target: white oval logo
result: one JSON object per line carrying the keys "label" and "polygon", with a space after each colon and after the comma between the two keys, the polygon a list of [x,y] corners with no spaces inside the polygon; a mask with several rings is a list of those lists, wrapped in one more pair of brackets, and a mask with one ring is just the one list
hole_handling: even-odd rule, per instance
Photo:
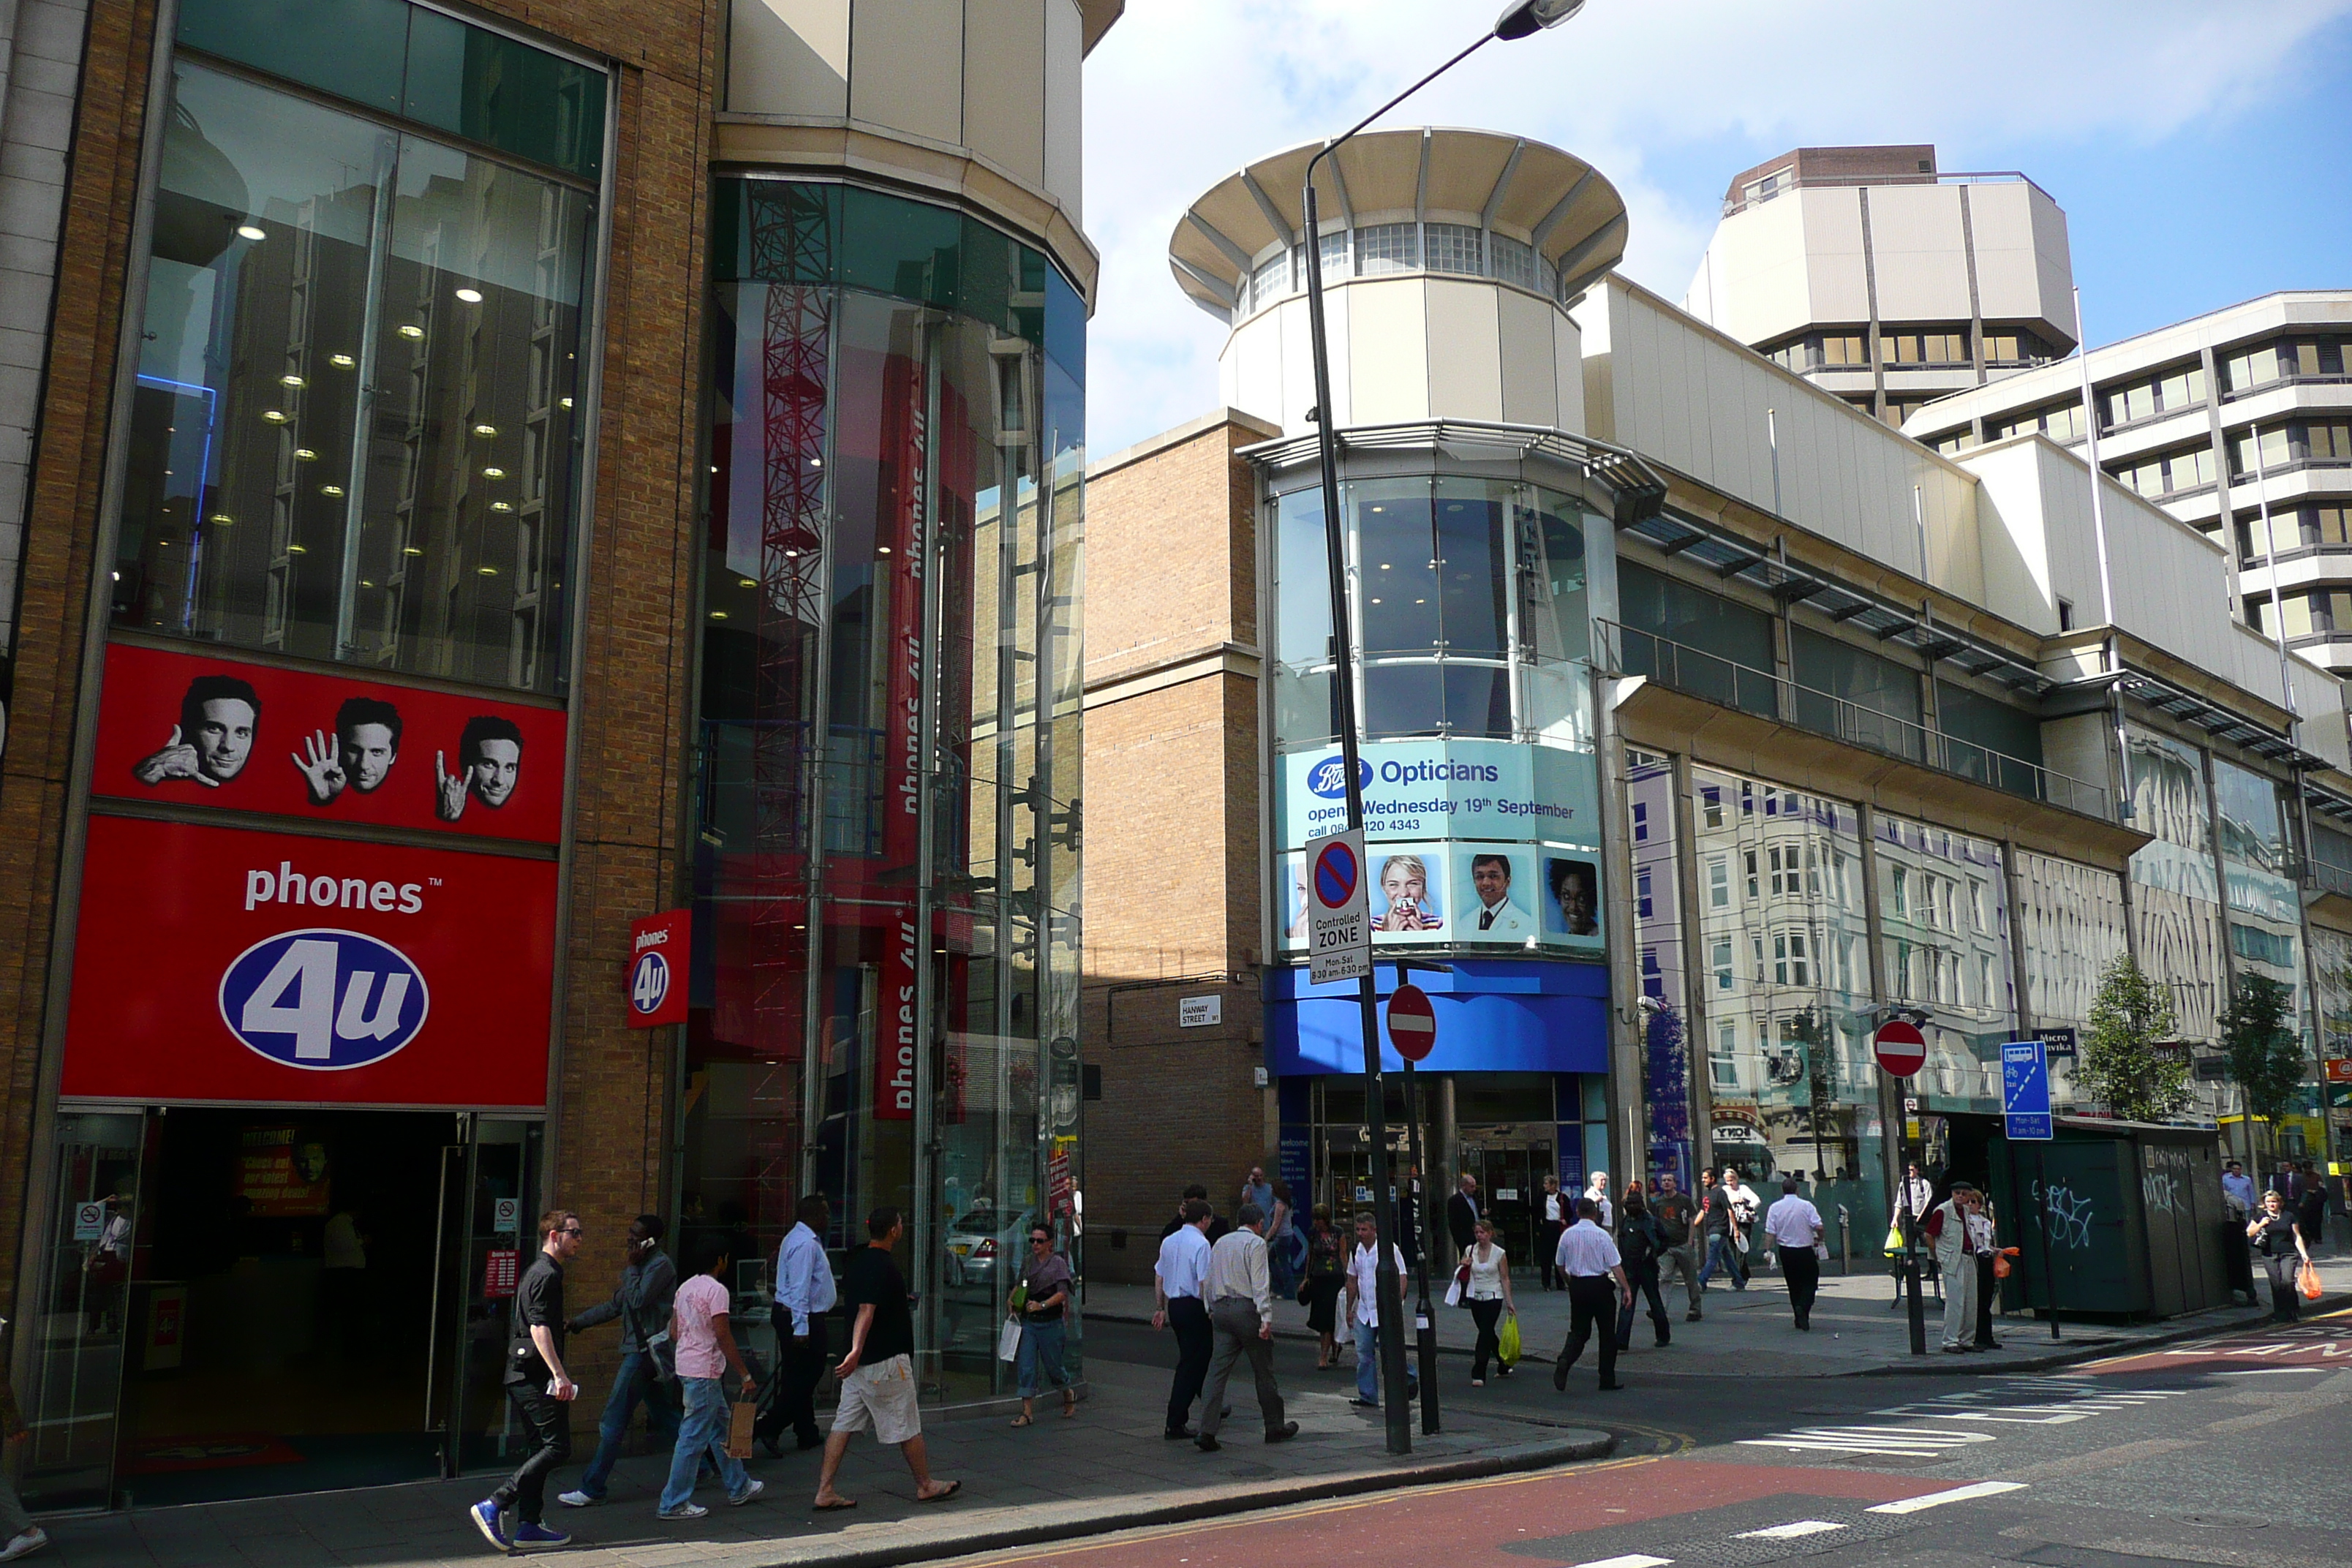
{"label": "white oval logo", "polygon": [[311,1070],[344,1070],[380,1062],[407,1046],[420,1032],[430,1005],[424,974],[404,953],[378,939],[349,931],[320,929],[279,933],[253,945],[234,960],[222,975],[219,1008],[226,1026],[246,1047],[279,1064]]}

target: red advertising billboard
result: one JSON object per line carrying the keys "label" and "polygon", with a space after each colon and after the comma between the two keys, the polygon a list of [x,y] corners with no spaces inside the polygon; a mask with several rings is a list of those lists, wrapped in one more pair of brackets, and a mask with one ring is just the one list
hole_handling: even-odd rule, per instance
{"label": "red advertising billboard", "polygon": [[561,710],[223,657],[114,643],[108,648],[92,785],[95,795],[268,814],[339,826],[390,826],[551,844],[560,838],[566,718]]}
{"label": "red advertising billboard", "polygon": [[61,1091],[66,1097],[409,1107],[538,1108],[545,1103],[553,968],[557,868],[552,860],[94,815],[89,821]]}

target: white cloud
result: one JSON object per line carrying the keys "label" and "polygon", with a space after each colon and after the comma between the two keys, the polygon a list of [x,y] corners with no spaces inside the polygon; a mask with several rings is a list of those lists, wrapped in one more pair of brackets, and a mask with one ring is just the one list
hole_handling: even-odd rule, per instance
{"label": "white cloud", "polygon": [[[2158,0],[1893,6],[1864,0],[1697,0],[1679,5],[1598,0],[1559,31],[1483,50],[1382,123],[1474,125],[1544,139],[1589,160],[1616,184],[1632,215],[1626,273],[1678,299],[1715,223],[1717,199],[1737,166],[1665,185],[1649,165],[1708,142],[1787,146],[1841,142],[1935,142],[1945,168],[1979,167],[1973,148],[2017,159],[2034,142],[2110,137],[2149,147],[2179,131],[2215,126],[2263,96],[2289,89],[2312,53],[2304,46],[2352,12],[2352,0],[2241,0],[2225,7]],[[1215,358],[1224,330],[1179,293],[1166,268],[1166,241],[1188,203],[1228,174],[1276,150],[1336,132],[1478,34],[1496,7],[1414,0],[1134,0],[1087,65],[1087,222],[1105,261],[1089,353],[1089,446],[1104,453],[1203,411],[1216,397]]]}

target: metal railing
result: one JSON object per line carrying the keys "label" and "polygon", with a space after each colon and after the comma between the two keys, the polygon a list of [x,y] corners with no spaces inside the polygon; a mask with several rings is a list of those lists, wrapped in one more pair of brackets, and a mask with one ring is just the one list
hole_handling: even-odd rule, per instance
{"label": "metal railing", "polygon": [[1598,651],[1609,674],[1646,677],[1664,687],[1732,709],[1776,720],[1871,751],[1989,784],[2008,794],[2058,805],[2102,820],[2111,818],[2109,791],[2028,760],[2011,755],[1889,712],[1619,623],[1596,619],[1604,646]]}

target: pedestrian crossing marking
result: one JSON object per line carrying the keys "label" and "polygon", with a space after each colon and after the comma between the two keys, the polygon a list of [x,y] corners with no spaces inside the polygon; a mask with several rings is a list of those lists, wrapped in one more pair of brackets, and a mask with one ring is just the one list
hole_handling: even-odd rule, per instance
{"label": "pedestrian crossing marking", "polygon": [[1979,1431],[1942,1431],[1932,1428],[1893,1426],[1802,1427],[1760,1438],[1738,1440],[1739,1446],[1912,1457],[1937,1457],[1946,1448],[1995,1441],[1997,1434]]}
{"label": "pedestrian crossing marking", "polygon": [[1997,1495],[2025,1489],[2026,1483],[2003,1481],[1985,1481],[1870,1507],[1866,1512],[1898,1515],[1918,1512],[1947,1504]]}
{"label": "pedestrian crossing marking", "polygon": [[1778,1540],[1791,1539],[1823,1533],[1848,1528],[1843,1523],[1819,1520],[1806,1520],[1735,1534],[1731,1539]]}
{"label": "pedestrian crossing marking", "polygon": [[1576,1564],[1572,1568],[1671,1568],[1674,1560],[1670,1559],[1636,1553],[1623,1555]]}

